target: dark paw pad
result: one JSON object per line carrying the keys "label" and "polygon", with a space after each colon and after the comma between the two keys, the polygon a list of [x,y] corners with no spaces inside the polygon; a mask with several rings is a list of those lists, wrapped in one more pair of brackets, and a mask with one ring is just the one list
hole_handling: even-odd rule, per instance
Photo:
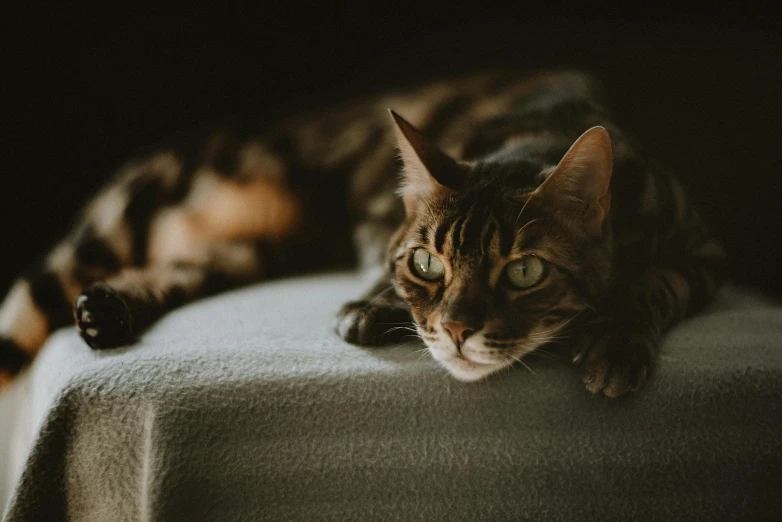
{"label": "dark paw pad", "polygon": [[107,286],[100,284],[95,284],[85,290],[76,300],[75,313],[75,319],[82,338],[94,349],[100,349],[117,347],[129,343],[132,339],[132,320],[130,312],[126,304],[120,296]]}
{"label": "dark paw pad", "polygon": [[416,333],[409,310],[400,306],[384,303],[374,303],[363,300],[346,303],[338,314],[335,323],[335,330],[342,339],[352,344],[371,346],[396,343],[406,338],[415,337]]}
{"label": "dark paw pad", "polygon": [[651,342],[642,336],[626,331],[615,325],[606,325],[587,333],[575,347],[573,361],[581,367],[582,379],[588,390],[594,393],[602,393],[609,397],[618,397],[626,393],[636,391],[643,383],[646,378],[650,363],[652,349]]}

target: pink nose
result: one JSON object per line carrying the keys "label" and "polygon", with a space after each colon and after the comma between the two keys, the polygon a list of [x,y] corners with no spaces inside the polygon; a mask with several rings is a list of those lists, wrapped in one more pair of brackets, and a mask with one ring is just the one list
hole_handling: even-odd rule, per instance
{"label": "pink nose", "polygon": [[442,321],[443,328],[447,330],[454,342],[455,342],[459,348],[467,338],[475,332],[475,330],[471,329],[461,322],[453,321]]}

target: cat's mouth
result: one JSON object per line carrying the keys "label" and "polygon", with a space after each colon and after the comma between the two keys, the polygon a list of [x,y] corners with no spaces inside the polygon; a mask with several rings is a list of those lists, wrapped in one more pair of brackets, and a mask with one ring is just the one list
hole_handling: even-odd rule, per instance
{"label": "cat's mouth", "polygon": [[456,379],[466,382],[472,382],[483,378],[497,371],[510,365],[510,362],[498,361],[478,361],[463,353],[459,353],[454,350],[447,349],[437,346],[437,343],[426,343],[433,358],[437,361]]}
{"label": "cat's mouth", "polygon": [[501,362],[491,363],[477,362],[469,359],[461,355],[456,355],[449,358],[439,359],[435,357],[449,372],[452,376],[459,380],[467,382],[473,382],[489,375],[509,365],[508,363]]}
{"label": "cat's mouth", "polygon": [[502,349],[484,346],[485,338],[481,333],[472,336],[462,345],[455,345],[451,338],[445,335],[442,331],[426,332],[419,328],[419,333],[427,346],[429,353],[439,363],[456,379],[465,382],[473,382],[484,378],[503,369],[511,366],[525,355],[533,351],[547,340],[536,336],[530,339],[526,338],[522,341],[510,344]]}
{"label": "cat's mouth", "polygon": [[426,345],[430,355],[455,378],[465,382],[473,382],[484,378],[503,369],[512,366],[526,355],[534,351],[540,346],[551,340],[556,333],[571,320],[567,320],[554,328],[534,329],[522,337],[506,338],[501,347],[485,345],[488,340],[483,332],[472,334],[462,343],[456,344],[450,335],[446,335],[443,329],[434,327],[424,328],[417,325],[417,332]]}

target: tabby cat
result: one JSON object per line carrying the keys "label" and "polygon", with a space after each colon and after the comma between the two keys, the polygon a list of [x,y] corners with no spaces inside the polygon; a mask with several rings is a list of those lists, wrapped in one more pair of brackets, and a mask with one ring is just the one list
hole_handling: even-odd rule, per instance
{"label": "tabby cat", "polygon": [[[674,324],[703,307],[714,295],[725,275],[725,253],[686,199],[680,183],[644,157],[610,119],[594,79],[570,71],[532,75],[512,72],[490,72],[430,84],[421,88],[360,101],[285,120],[254,136],[217,132],[188,148],[167,148],[122,167],[116,178],[91,201],[71,231],[38,265],[13,285],[0,310],[0,383],[9,381],[30,362],[53,330],[75,321],[83,340],[95,350],[128,344],[167,311],[208,294],[269,277],[354,265],[382,267],[382,276],[365,298],[345,304],[336,320],[336,332],[347,342],[363,345],[394,344],[414,330],[424,341],[432,356],[459,380],[473,381],[513,364],[538,347],[567,335],[587,390],[614,397],[639,388],[651,367],[662,336]],[[397,189],[400,157],[402,165],[401,188]]]}

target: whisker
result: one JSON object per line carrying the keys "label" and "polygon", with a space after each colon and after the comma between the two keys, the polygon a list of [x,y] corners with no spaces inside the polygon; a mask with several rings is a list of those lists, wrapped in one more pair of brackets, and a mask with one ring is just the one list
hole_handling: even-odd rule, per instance
{"label": "whisker", "polygon": [[[413,332],[417,332],[417,330],[411,327],[407,326],[403,326],[399,325],[389,329],[386,333],[402,329]],[[379,324],[395,324],[393,323],[376,323]]]}
{"label": "whisker", "polygon": [[575,318],[579,316],[581,312],[579,312],[564,322],[560,324],[548,329],[544,331],[536,331],[531,333],[531,335],[546,335],[552,332],[559,331],[572,322]]}
{"label": "whisker", "polygon": [[362,312],[364,311],[372,305],[375,301],[386,293],[390,290],[394,289],[394,288],[393,284],[389,284],[389,285],[374,296],[361,310]]}
{"label": "whisker", "polygon": [[[400,350],[403,350],[411,346],[414,346],[418,344],[418,342],[414,340],[405,343],[391,346],[388,347],[387,350],[392,352],[396,352]],[[417,350],[416,352],[413,353],[417,353]]]}
{"label": "whisker", "polygon": [[559,357],[551,353],[536,349],[536,350],[531,351],[526,353],[525,355],[535,355],[545,359],[549,359],[551,360],[558,359]]}
{"label": "whisker", "polygon": [[528,364],[521,359],[519,359],[518,362],[520,363],[528,370],[534,375],[538,375]]}
{"label": "whisker", "polygon": [[416,336],[419,337],[417,330],[409,326],[405,326],[406,323],[401,324],[397,323],[376,323],[381,324],[398,325],[390,328],[380,335],[381,338],[387,335],[392,332],[400,330],[405,330],[411,332]]}
{"label": "whisker", "polygon": [[420,362],[422,358],[428,354],[429,352],[427,347],[424,348],[413,353],[419,353],[419,355],[417,359],[416,358],[416,362]]}
{"label": "whisker", "polygon": [[523,356],[527,354],[522,355],[517,357],[513,356],[511,357],[517,362],[521,364],[529,371],[534,375],[538,375],[527,363],[522,360]]}
{"label": "whisker", "polygon": [[428,212],[428,216],[434,221],[436,221],[436,219],[435,214],[430,205],[428,201],[424,198],[423,198],[419,200],[426,208]]}
{"label": "whisker", "polygon": [[517,226],[519,220],[521,216],[527,205],[532,198],[532,196],[530,196],[524,204],[521,209],[514,223],[514,227]]}
{"label": "whisker", "polygon": [[[602,314],[593,306],[587,303],[585,303],[585,306],[590,310],[595,313],[598,317],[602,317]],[[576,315],[580,315],[581,311],[580,313]]]}

